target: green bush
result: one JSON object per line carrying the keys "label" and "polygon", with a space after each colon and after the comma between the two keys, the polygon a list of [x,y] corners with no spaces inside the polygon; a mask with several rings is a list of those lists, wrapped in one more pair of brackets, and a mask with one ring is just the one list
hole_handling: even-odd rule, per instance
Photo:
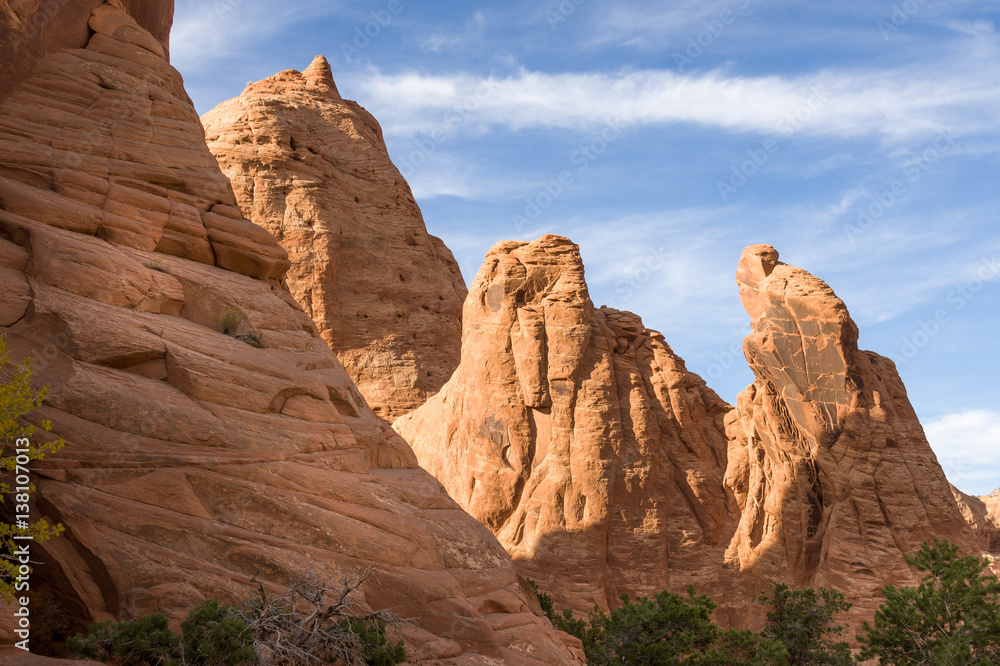
{"label": "green bush", "polygon": [[633,603],[626,594],[621,597],[623,605],[607,615],[595,606],[587,620],[575,619],[569,608],[557,613],[549,595],[541,592],[533,581],[529,581],[545,613],[555,627],[581,639],[589,664],[604,666],[654,666],[677,664],[689,664],[693,666],[781,666],[789,663],[787,651],[781,644],[752,631],[722,630],[710,619],[716,605],[705,595],[697,596],[691,587],[685,597],[664,591],[649,599],[640,597]]}
{"label": "green bush", "polygon": [[193,609],[181,625],[184,653],[184,661],[191,666],[234,666],[252,663],[257,660],[253,645],[253,638],[246,623],[233,617],[231,606],[221,605],[216,601],[210,599],[204,601]]}
{"label": "green bush", "polygon": [[88,636],[73,636],[67,643],[68,649],[79,658],[103,661],[114,666],[165,666],[179,663],[181,656],[181,638],[169,628],[167,618],[161,614],[154,614],[132,621],[116,622],[112,621],[94,624],[90,628]]}
{"label": "green bush", "polygon": [[391,666],[404,662],[407,657],[403,642],[392,643],[388,640],[386,623],[382,622],[351,618],[346,618],[339,621],[341,628],[355,634],[361,640],[361,657],[367,666]]}
{"label": "green bush", "polygon": [[246,624],[232,616],[231,607],[222,605],[213,600],[207,600],[193,609],[181,625],[183,637],[171,630],[166,617],[161,614],[150,615],[131,621],[98,623],[91,626],[87,637],[76,635],[67,642],[67,648],[78,658],[98,660],[117,666],[235,666],[256,662],[252,638]]}
{"label": "green bush", "polygon": [[847,627],[833,623],[834,614],[848,611],[853,604],[845,601],[843,594],[826,588],[793,590],[783,583],[771,583],[771,596],[766,595],[759,597],[760,601],[770,606],[762,634],[765,638],[782,644],[788,652],[791,664],[798,666],[848,666],[854,662],[848,643],[827,641],[826,636],[839,636]]}
{"label": "green bush", "polygon": [[986,573],[988,565],[986,561],[974,556],[959,557],[957,545],[935,539],[933,543],[926,541],[914,556],[907,557],[907,562],[926,574],[917,588],[886,586],[883,593],[886,599],[875,614],[873,623],[864,622],[859,640],[864,646],[858,659],[878,659],[880,664],[899,666],[934,665],[963,666],[987,666],[1000,664],[1000,584],[995,577]]}

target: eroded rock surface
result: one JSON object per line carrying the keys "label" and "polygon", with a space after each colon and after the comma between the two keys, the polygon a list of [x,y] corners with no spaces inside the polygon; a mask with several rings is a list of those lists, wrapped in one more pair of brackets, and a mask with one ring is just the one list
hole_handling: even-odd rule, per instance
{"label": "eroded rock surface", "polygon": [[[60,50],[86,47],[91,37],[90,23],[92,11],[105,0],[0,0],[0,100],[7,96],[19,82],[28,76],[41,59]],[[126,11],[143,30],[127,35],[132,29],[127,23],[116,26],[113,30],[121,29],[119,36],[125,39],[143,39],[139,32],[147,33],[150,39],[146,46],[162,52],[165,59],[168,55],[169,33],[173,18],[174,0],[117,0],[108,4]]]}
{"label": "eroded rock surface", "polygon": [[736,506],[728,504],[722,483],[726,451],[723,418],[730,408],[682,363],[658,333],[646,329],[637,315],[591,304],[578,247],[564,237],[546,236],[531,243],[503,242],[489,252],[466,301],[461,365],[442,391],[414,412],[393,425],[410,442],[422,466],[437,476],[456,500],[495,533],[525,575],[537,581],[559,604],[585,613],[596,604],[607,609],[621,593],[652,595],[665,588],[682,590],[691,584],[720,598],[729,584],[721,561],[733,528],[728,521]]}
{"label": "eroded rock surface", "polygon": [[871,617],[885,584],[916,584],[916,578],[903,559],[927,539],[948,538],[970,553],[974,547],[944,474],[928,444],[893,362],[874,353],[857,349],[858,331],[844,304],[824,282],[803,270],[779,262],[775,249],[765,245],[749,247],[741,257],[737,277],[741,298],[752,320],[752,332],[744,341],[744,351],[757,380],[739,396],[737,407],[725,420],[731,441],[726,484],[738,500],[741,522],[726,557],[752,580],[783,580],[796,586],[824,586],[846,591],[855,605],[852,617]]}
{"label": "eroded rock surface", "polygon": [[983,556],[991,561],[994,571],[1000,576],[1000,489],[986,496],[979,497],[967,495],[952,486],[953,493],[964,518],[972,530],[976,543]]}
{"label": "eroded rock surface", "polygon": [[40,492],[36,512],[67,525],[67,537],[36,548],[40,565],[33,580],[56,592],[61,606],[80,623],[163,611],[176,620],[207,595],[229,601],[246,591],[254,575],[275,588],[306,569],[330,577],[379,563],[378,579],[364,587],[365,602],[415,620],[407,635],[412,657],[439,663],[575,663],[515,574],[511,560],[490,533],[458,507],[431,476],[419,468],[408,445],[374,415],[310,320],[280,281],[290,264],[272,235],[243,218],[230,186],[206,146],[197,115],[158,42],[115,1],[100,5],[73,0],[61,4],[72,16],[86,6],[91,34],[84,47],[52,51],[0,104],[0,329],[16,359],[34,357],[38,383],[51,385],[51,397],[35,417],[50,419],[67,449],[36,468]]}
{"label": "eroded rock surface", "polygon": [[427,233],[419,208],[402,176],[390,161],[377,121],[357,103],[341,99],[326,60],[319,56],[305,72],[286,71],[249,86],[240,97],[225,102],[203,117],[209,146],[232,181],[240,205],[252,220],[275,235],[294,263],[286,278],[292,293],[313,320],[377,414],[391,420],[420,406],[446,382],[459,363],[462,307],[467,291],[455,259],[441,241]]}

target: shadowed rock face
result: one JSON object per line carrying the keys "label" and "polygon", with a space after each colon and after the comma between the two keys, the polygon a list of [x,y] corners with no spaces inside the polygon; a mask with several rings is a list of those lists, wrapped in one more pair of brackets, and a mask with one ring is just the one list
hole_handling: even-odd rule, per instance
{"label": "shadowed rock face", "polygon": [[[0,0],[0,101],[12,91],[17,83],[29,75],[41,58],[61,50],[86,47],[91,37],[90,21],[92,11],[104,2],[100,0]],[[173,19],[174,0],[124,0],[107,4],[127,11],[144,32],[149,34],[159,45],[165,60],[168,55],[169,34]],[[118,26],[126,32],[131,29],[126,25]]]}
{"label": "shadowed rock face", "polygon": [[968,551],[974,547],[939,464],[929,446],[892,361],[857,348],[858,331],[844,304],[824,282],[804,271],[778,262],[778,254],[771,246],[753,246],[744,251],[737,274],[741,298],[754,324],[743,348],[757,380],[738,398],[737,408],[725,419],[730,442],[726,485],[739,501],[740,523],[726,558],[755,580],[783,580],[802,586],[827,586],[847,591],[855,605],[855,617],[871,616],[884,583],[911,584],[916,580],[902,559],[928,538],[948,538]]}
{"label": "shadowed rock face", "polygon": [[305,72],[287,71],[249,86],[240,97],[221,104],[203,117],[209,146],[232,181],[241,206],[254,221],[275,235],[294,261],[287,278],[291,292],[313,320],[377,414],[391,420],[421,405],[447,381],[459,363],[462,307],[467,291],[455,259],[441,241],[427,233],[419,208],[402,176],[390,161],[377,121],[357,103],[340,98],[326,59],[319,56]]}
{"label": "shadowed rock face", "polygon": [[[176,72],[167,64],[160,44],[115,2],[91,8],[86,47],[52,52],[0,104],[0,329],[16,359],[35,357],[38,383],[51,385],[51,397],[35,417],[49,419],[68,447],[38,468],[38,513],[67,526],[67,537],[38,547],[37,582],[45,583],[78,623],[162,611],[177,620],[206,595],[228,601],[246,591],[255,575],[271,588],[306,570],[333,577],[379,562],[379,578],[364,587],[365,602],[415,620],[407,635],[412,658],[448,660],[440,663],[575,663],[516,577],[512,561],[489,532],[459,509],[430,475],[420,469],[405,442],[373,414],[314,326],[280,281],[290,264],[272,236],[242,217],[230,186],[204,143],[201,125]],[[62,5],[70,17],[90,4],[70,0]],[[246,344],[234,336],[263,342],[264,349]]]}
{"label": "shadowed rock face", "polygon": [[460,504],[495,533],[525,575],[535,580],[560,603],[586,613],[595,603],[606,608],[622,593],[649,595],[666,588],[683,590],[688,584],[721,597],[733,575],[723,570],[721,557],[733,528],[727,526],[729,508],[722,484],[726,445],[722,418],[730,408],[686,368],[658,333],[645,329],[638,316],[591,304],[577,245],[559,236],[546,236],[531,243],[503,242],[488,253],[465,304],[462,363],[450,382],[425,405],[393,425],[411,444],[422,466],[436,475]]}

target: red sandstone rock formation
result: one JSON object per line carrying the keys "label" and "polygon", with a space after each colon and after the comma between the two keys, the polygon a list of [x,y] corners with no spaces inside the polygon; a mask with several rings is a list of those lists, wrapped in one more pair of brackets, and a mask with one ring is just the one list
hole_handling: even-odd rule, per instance
{"label": "red sandstone rock formation", "polygon": [[326,59],[319,56],[305,72],[286,71],[249,86],[240,97],[225,102],[203,117],[209,146],[233,183],[239,204],[252,220],[274,234],[293,259],[293,267],[286,277],[292,293],[313,320],[377,414],[391,420],[420,406],[446,382],[459,363],[462,307],[467,291],[455,259],[441,241],[427,233],[421,214],[405,180],[390,161],[378,122],[357,103],[340,98]]}
{"label": "red sandstone rock formation", "polygon": [[1000,488],[987,496],[977,497],[968,495],[953,487],[951,488],[964,518],[972,530],[976,543],[983,556],[990,560],[996,573],[1000,576]]}
{"label": "red sandstone rock formation", "polygon": [[[61,50],[86,47],[91,37],[90,21],[92,11],[105,0],[0,0],[0,101],[13,90],[16,84],[28,76],[41,58]],[[148,32],[159,44],[166,58],[174,6],[174,0],[116,0],[108,4],[127,11],[141,27],[143,32]],[[126,24],[122,31],[130,30]]]}
{"label": "red sandstone rock formation", "polygon": [[738,498],[741,522],[726,557],[752,581],[783,580],[796,586],[824,586],[844,590],[855,604],[854,617],[871,617],[885,584],[915,584],[916,578],[902,558],[933,537],[950,539],[968,552],[975,548],[944,475],[928,443],[892,361],[857,348],[858,331],[844,304],[824,282],[800,269],[783,264],[772,246],[749,247],[742,256],[737,274],[741,299],[752,320],[753,332],[745,339],[744,351],[757,380],[738,398],[737,408],[725,419],[731,440],[726,485]]}
{"label": "red sandstone rock formation", "polygon": [[722,482],[727,447],[722,421],[729,407],[682,363],[658,333],[645,329],[637,315],[592,305],[578,248],[566,238],[549,235],[531,243],[500,242],[487,255],[466,302],[461,366],[437,396],[393,425],[412,445],[422,466],[435,474],[464,508],[494,531],[525,575],[535,580],[561,604],[586,613],[595,603],[606,608],[622,593],[651,595],[665,588],[683,589],[690,584],[720,597],[728,580],[721,561],[732,530],[729,518],[736,505],[728,505]]}
{"label": "red sandstone rock formation", "polygon": [[648,594],[665,588],[680,591],[690,584],[720,600],[722,621],[739,625],[754,624],[746,603],[774,580],[804,587],[825,586],[843,590],[855,604],[851,622],[871,617],[885,583],[914,584],[916,577],[903,560],[927,538],[949,538],[970,553],[973,541],[891,361],[857,348],[857,330],[844,305],[825,283],[803,271],[777,262],[777,252],[765,245],[747,249],[736,278],[754,327],[744,349],[757,378],[732,410],[683,365],[658,334],[645,330],[637,316],[591,305],[577,248],[564,238],[548,236],[532,243],[502,242],[489,253],[465,305],[462,363],[449,383],[424,406],[393,424],[412,446],[422,466],[436,475],[464,508],[495,532],[524,574],[535,579],[561,603],[585,612],[591,604],[610,605],[619,593]]}
{"label": "red sandstone rock formation", "polygon": [[72,0],[62,4],[69,18],[91,9],[86,47],[52,51],[0,104],[0,329],[16,358],[34,357],[38,383],[51,385],[51,397],[35,417],[50,419],[68,447],[37,469],[39,492],[36,512],[67,525],[67,537],[35,548],[40,565],[33,583],[44,583],[57,594],[63,607],[80,622],[162,611],[176,619],[206,595],[230,600],[247,589],[254,575],[276,587],[304,569],[333,576],[380,562],[378,579],[364,587],[365,602],[415,620],[407,635],[412,657],[443,663],[575,663],[516,576],[511,560],[488,531],[460,510],[432,477],[419,468],[407,444],[372,413],[314,326],[280,281],[290,264],[271,235],[243,218],[228,181],[204,143],[201,126],[177,73],[167,64],[160,42],[134,22],[116,1],[101,5]]}

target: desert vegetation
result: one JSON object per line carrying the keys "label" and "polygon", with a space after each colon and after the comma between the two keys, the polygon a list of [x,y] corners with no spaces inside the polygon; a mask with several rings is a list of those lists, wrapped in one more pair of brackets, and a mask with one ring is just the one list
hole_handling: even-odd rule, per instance
{"label": "desert vegetation", "polygon": [[569,609],[556,610],[551,596],[531,583],[543,611],[555,627],[582,640],[589,665],[626,666],[689,664],[703,666],[845,666],[857,662],[894,666],[985,666],[1000,663],[1000,582],[988,573],[988,562],[975,556],[959,557],[957,546],[946,541],[927,542],[906,561],[925,575],[917,588],[885,586],[884,600],[871,623],[866,622],[856,640],[863,647],[855,656],[843,636],[847,626],[838,623],[836,616],[852,608],[842,593],[827,589],[792,589],[784,583],[772,583],[767,592],[756,599],[766,608],[766,623],[759,632],[721,628],[710,618],[717,605],[707,595],[699,595],[690,587],[685,596],[663,591],[651,598],[621,596],[622,605],[607,614],[595,606],[586,619],[576,617]]}
{"label": "desert vegetation", "polygon": [[64,446],[64,440],[47,436],[53,427],[50,422],[41,419],[36,426],[26,421],[25,417],[40,407],[48,392],[47,386],[37,391],[32,385],[33,362],[30,358],[16,365],[11,364],[4,337],[0,337],[0,372],[4,378],[0,386],[0,442],[3,448],[0,457],[0,471],[4,479],[0,482],[0,503],[5,504],[5,512],[16,516],[12,523],[0,522],[0,597],[9,604],[26,588],[23,581],[31,569],[30,548],[26,551],[24,545],[33,541],[44,542],[63,533],[63,526],[52,524],[43,517],[34,517],[30,509],[36,489],[27,470],[30,464],[56,452]]}
{"label": "desert vegetation", "polygon": [[283,593],[271,594],[262,584],[236,604],[228,605],[209,599],[192,609],[181,624],[181,634],[171,631],[168,620],[163,614],[148,615],[131,621],[98,623],[91,626],[87,635],[77,635],[68,640],[67,647],[76,657],[99,660],[117,666],[237,666],[243,664],[260,664],[264,666],[304,666],[314,664],[342,664],[346,666],[389,666],[406,661],[406,652],[402,640],[392,641],[389,637],[403,622],[389,610],[367,611],[356,600],[360,586],[369,579],[374,570],[370,567],[358,574],[347,576],[336,582],[312,576],[293,579]]}

